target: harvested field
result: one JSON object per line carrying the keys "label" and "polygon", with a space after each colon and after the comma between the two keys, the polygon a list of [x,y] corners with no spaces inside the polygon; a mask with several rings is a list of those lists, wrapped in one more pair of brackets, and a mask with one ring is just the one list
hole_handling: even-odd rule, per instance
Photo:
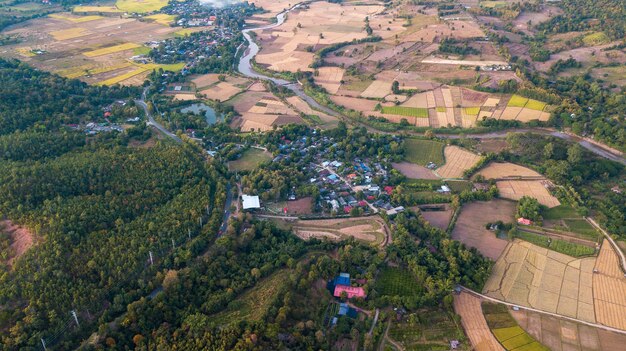
{"label": "harvested field", "polygon": [[243,90],[236,86],[228,82],[221,82],[199,92],[199,93],[206,96],[209,99],[218,101],[223,102],[228,100]]}
{"label": "harvested field", "polygon": [[350,109],[357,111],[374,111],[375,107],[378,102],[374,100],[369,100],[365,99],[348,97],[344,96],[336,96],[332,95],[334,96],[330,96],[331,100],[335,103],[344,107]]}
{"label": "harvested field", "polygon": [[87,29],[79,27],[75,27],[77,28],[70,28],[68,29],[51,32],[50,33],[54,38],[56,40],[66,40],[75,38],[83,36],[90,34],[90,33]]}
{"label": "harvested field", "polygon": [[370,84],[367,89],[360,94],[361,97],[372,98],[383,98],[391,93],[392,82],[376,80]]}
{"label": "harvested field", "polygon": [[319,75],[315,76],[315,83],[321,86],[325,89],[331,94],[336,94],[340,87],[340,83],[343,78],[345,70],[341,68],[337,67],[322,67],[317,69]]}
{"label": "harvested field", "polygon": [[482,139],[476,148],[482,153],[490,153],[488,152],[498,153],[502,151],[508,147],[508,145],[505,139]]}
{"label": "harvested field", "polygon": [[8,256],[7,265],[12,266],[13,262],[24,254],[34,243],[34,235],[26,228],[15,225],[10,220],[0,221],[0,232],[4,232],[10,236],[10,255]]}
{"label": "harvested field", "polygon": [[423,218],[427,221],[433,226],[442,230],[446,230],[450,222],[453,213],[452,209],[446,206],[446,209],[442,211],[421,211]]}
{"label": "harvested field", "polygon": [[525,196],[529,196],[538,200],[540,204],[544,205],[551,208],[560,205],[559,200],[549,192],[543,182],[538,180],[504,180],[502,181],[497,181],[496,183],[501,197],[514,200],[518,200]]}
{"label": "harvested field", "polygon": [[502,163],[492,162],[485,167],[480,170],[477,174],[482,175],[486,179],[520,178],[530,177],[531,178],[545,178],[541,174],[535,171],[525,167],[511,163],[506,162]]}
{"label": "harvested field", "polygon": [[454,295],[454,311],[460,316],[463,327],[472,345],[476,351],[504,351],[504,349],[493,335],[483,315],[481,305],[481,300],[478,298],[465,292],[458,295]]}
{"label": "harvested field", "polygon": [[105,55],[118,52],[132,49],[140,47],[140,45],[133,43],[123,43],[125,44],[120,44],[99,49],[91,51],[85,52],[84,55],[88,57],[93,57]]}
{"label": "harvested field", "polygon": [[492,273],[483,290],[486,295],[519,305],[526,306],[591,322],[595,322],[594,307],[594,300],[592,288],[592,278],[595,261],[594,257],[578,259],[562,254],[516,239],[508,245],[506,249],[493,268]]}
{"label": "harvested field", "polygon": [[306,240],[312,238],[328,238],[332,240],[343,240],[349,237],[353,237],[358,240],[378,246],[386,244],[386,234],[382,220],[377,217],[371,217],[367,218],[350,218],[323,220],[300,220],[291,223],[295,234],[299,237]]}
{"label": "harvested field", "polygon": [[553,351],[587,350],[606,351],[620,350],[626,343],[626,335],[611,332],[598,328],[596,328],[543,314],[520,309],[519,311],[510,311],[511,315],[515,318],[518,323],[528,334]]}
{"label": "harvested field", "polygon": [[608,241],[604,240],[594,269],[599,273],[593,275],[593,295],[597,321],[602,324],[616,328],[626,330],[626,279],[620,268],[620,263],[617,255]]}
{"label": "harvested field", "polygon": [[116,7],[121,10],[130,13],[146,13],[155,11],[159,10],[168,4],[168,0],[116,0]]}
{"label": "harvested field", "polygon": [[211,73],[202,75],[192,77],[191,81],[196,87],[199,90],[213,85],[219,82],[219,74]]}
{"label": "harvested field", "polygon": [[413,163],[407,162],[402,162],[400,163],[392,163],[393,168],[397,170],[402,174],[408,178],[413,179],[432,179],[434,180],[439,178],[434,175],[432,171],[427,168]]}
{"label": "harvested field", "polygon": [[338,118],[334,117],[319,111],[314,110],[303,100],[297,96],[293,96],[286,99],[288,103],[292,105],[296,109],[300,112],[304,113],[305,115],[309,115],[318,116],[322,123],[321,125],[325,128],[331,128],[338,124]]}
{"label": "harvested field", "polygon": [[495,233],[485,228],[485,224],[500,221],[507,223],[513,223],[516,206],[515,202],[499,199],[495,199],[487,202],[478,201],[466,204],[461,208],[457,221],[451,235],[453,239],[460,241],[466,245],[478,249],[485,256],[495,260],[499,258],[507,245],[507,241],[502,239],[497,238]]}
{"label": "harvested field", "polygon": [[445,165],[436,170],[437,174],[443,178],[459,178],[463,177],[463,172],[476,164],[480,160],[480,156],[456,146],[447,146],[444,150],[445,161]]}

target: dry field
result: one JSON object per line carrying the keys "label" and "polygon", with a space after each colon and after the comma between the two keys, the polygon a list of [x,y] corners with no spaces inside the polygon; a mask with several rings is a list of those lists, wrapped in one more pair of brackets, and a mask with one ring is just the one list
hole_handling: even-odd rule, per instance
{"label": "dry field", "polygon": [[373,112],[377,103],[377,101],[358,98],[349,97],[345,96],[338,96],[334,95],[330,96],[331,100],[335,103],[344,107],[350,109],[357,111],[368,112]]}
{"label": "dry field", "polygon": [[491,332],[483,315],[480,299],[463,291],[460,295],[454,295],[454,311],[460,316],[463,327],[475,351],[504,351],[504,349]]}
{"label": "dry field", "polygon": [[340,83],[343,78],[345,70],[341,68],[337,67],[322,67],[317,70],[318,74],[315,78],[315,82],[319,85],[326,89],[330,94],[336,94],[340,87]]}
{"label": "dry field", "polygon": [[[76,16],[66,13],[53,16],[31,20],[3,31],[2,35],[16,36],[22,39],[21,43],[4,46],[0,56],[5,57],[18,58],[39,69],[60,74],[67,77],[80,79],[90,84],[106,83],[141,84],[153,66],[140,67],[132,65],[128,60],[134,53],[134,49],[151,40],[162,40],[173,36],[176,29],[153,23],[141,22],[134,19],[125,19],[114,17],[84,16]],[[36,55],[30,53],[30,49],[46,51],[42,54]]]}
{"label": "dry field", "polygon": [[539,178],[543,179],[544,177],[539,173],[526,167],[507,162],[499,163],[495,162],[491,162],[485,167],[480,170],[477,174],[482,176],[486,179],[520,178],[524,178],[528,177],[533,178]]}
{"label": "dry field", "polygon": [[320,49],[325,46],[336,43],[360,39],[367,36],[364,30],[364,18],[369,16],[371,25],[375,33],[384,37],[391,37],[400,31],[402,27],[395,31],[387,31],[378,28],[378,24],[386,23],[386,16],[372,16],[382,11],[383,7],[378,5],[368,6],[343,6],[338,4],[314,2],[308,5],[308,8],[299,9],[289,14],[288,18],[281,26],[256,33],[262,48],[256,58],[256,62],[276,71],[312,71],[309,66],[312,62],[314,54],[305,50],[311,45],[314,49]]}
{"label": "dry field", "polygon": [[509,302],[571,317],[590,322],[596,322],[594,311],[594,293],[592,287],[592,276],[596,259],[592,257],[578,259],[562,254],[519,240],[515,240],[508,245],[504,252],[493,267],[492,273],[483,290],[484,294]]}
{"label": "dry field", "polygon": [[542,181],[536,180],[506,180],[502,181],[497,181],[496,183],[501,197],[514,200],[518,200],[525,196],[529,196],[538,200],[540,204],[544,205],[551,208],[560,205],[560,203],[558,199],[550,193]]}
{"label": "dry field", "polygon": [[598,273],[593,275],[593,290],[594,300],[597,322],[609,326],[621,329],[626,331],[626,278],[620,268],[620,264],[617,255],[607,240],[605,240],[601,248],[595,267]]}
{"label": "dry field", "polygon": [[375,80],[360,94],[361,97],[370,98],[383,98],[391,93],[391,89],[392,83],[391,81],[387,81]]}
{"label": "dry field", "polygon": [[34,242],[34,235],[26,228],[15,225],[9,220],[0,221],[0,230],[4,231],[4,232],[9,234],[11,238],[11,242],[10,246],[12,253],[10,257],[7,262],[7,266],[12,266],[13,262],[24,254],[29,248],[33,246]]}
{"label": "dry field", "polygon": [[402,162],[400,163],[392,163],[392,167],[408,178],[415,179],[439,179],[432,171],[427,168],[413,163],[407,162]]}
{"label": "dry field", "polygon": [[429,222],[433,226],[442,230],[446,230],[450,222],[453,213],[452,209],[446,207],[446,209],[442,211],[421,211],[421,214],[425,220]]}
{"label": "dry field", "polygon": [[277,203],[265,204],[266,207],[277,213],[284,213],[286,208],[286,214],[291,215],[306,215],[312,213],[313,204],[313,200],[310,196],[296,200],[292,201],[284,201]]}
{"label": "dry field", "polygon": [[304,113],[306,115],[314,115],[319,117],[322,122],[321,126],[324,128],[331,128],[337,125],[338,119],[325,113],[314,110],[303,100],[300,97],[294,96],[286,99],[289,104],[294,108],[300,112]]}
{"label": "dry field", "polygon": [[353,237],[358,240],[375,245],[385,245],[387,235],[384,228],[384,225],[381,219],[377,217],[371,217],[367,218],[349,218],[322,220],[299,220],[292,223],[294,233],[299,237],[305,240],[312,238],[327,238],[331,240],[343,240],[349,237]]}
{"label": "dry field", "polygon": [[592,351],[610,351],[622,349],[626,342],[626,335],[611,332],[598,328],[591,327],[586,325],[572,322],[564,319],[525,310],[516,311],[510,310],[511,315],[515,318],[520,326],[529,334],[542,344],[553,351],[587,350]]}
{"label": "dry field", "polygon": [[470,168],[480,160],[480,156],[456,146],[448,146],[444,149],[445,165],[436,170],[437,174],[443,178],[462,178],[464,171]]}
{"label": "dry field", "polygon": [[211,86],[219,82],[219,78],[220,74],[210,73],[208,74],[200,75],[192,77],[191,82],[195,85],[196,89],[200,90],[207,87]]}
{"label": "dry field", "polygon": [[513,223],[516,204],[506,200],[496,199],[486,202],[474,202],[466,204],[462,207],[456,223],[451,235],[453,239],[460,241],[466,245],[478,249],[485,256],[495,260],[499,258],[507,245],[507,241],[496,237],[495,233],[486,229],[484,225],[500,220],[505,223]]}
{"label": "dry field", "polygon": [[293,110],[288,106],[268,92],[262,91],[246,91],[229,100],[229,102],[241,116],[232,120],[231,127],[236,128],[240,128],[242,132],[265,131],[269,131],[276,127],[291,123],[295,123],[300,124],[304,123],[301,117]]}

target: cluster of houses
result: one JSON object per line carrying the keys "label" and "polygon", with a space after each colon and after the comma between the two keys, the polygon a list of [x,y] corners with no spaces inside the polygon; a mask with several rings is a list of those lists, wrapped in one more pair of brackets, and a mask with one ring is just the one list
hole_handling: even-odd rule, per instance
{"label": "cluster of houses", "polygon": [[[352,286],[351,279],[349,273],[341,273],[332,280],[328,282],[328,287],[334,297],[341,298],[367,298],[363,287],[357,286]],[[352,318],[356,318],[358,314],[358,311],[345,302],[341,302],[336,313],[330,320],[330,325],[336,325],[339,317],[344,316]]]}
{"label": "cluster of houses", "polygon": [[95,135],[99,133],[106,133],[115,131],[116,132],[123,132],[124,129],[118,124],[106,122],[98,123],[90,122],[85,125],[71,124],[65,125],[69,128],[73,130],[85,132],[86,135]]}

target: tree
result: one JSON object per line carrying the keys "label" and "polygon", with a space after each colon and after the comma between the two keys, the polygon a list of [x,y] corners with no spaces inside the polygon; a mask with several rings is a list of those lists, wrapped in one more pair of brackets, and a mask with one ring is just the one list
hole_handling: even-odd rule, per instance
{"label": "tree", "polygon": [[582,159],[583,152],[582,147],[578,144],[574,144],[568,148],[567,153],[568,157],[567,158],[568,162],[572,165],[575,165],[579,163]]}
{"label": "tree", "polygon": [[553,143],[549,142],[544,147],[543,154],[544,158],[549,159],[550,159],[553,157],[554,151],[554,147]]}
{"label": "tree", "polygon": [[525,218],[534,221],[540,220],[540,216],[541,208],[539,203],[537,199],[527,196],[523,196],[519,201],[517,207],[517,217]]}
{"label": "tree", "polygon": [[399,83],[399,82],[394,80],[391,87],[393,94],[400,94]]}

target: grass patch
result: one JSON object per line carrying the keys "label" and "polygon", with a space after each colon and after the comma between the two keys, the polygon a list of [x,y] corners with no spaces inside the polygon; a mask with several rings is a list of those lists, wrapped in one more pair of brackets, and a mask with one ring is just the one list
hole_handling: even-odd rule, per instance
{"label": "grass patch", "polygon": [[472,183],[467,181],[448,181],[447,184],[450,189],[454,192],[460,193],[466,190],[471,190],[472,188]]}
{"label": "grass patch", "polygon": [[184,28],[174,32],[175,36],[182,37],[186,36],[197,31],[192,28]]}
{"label": "grass patch", "polygon": [[122,11],[117,8],[113,6],[75,6],[72,11],[76,13],[121,13],[124,11]]}
{"label": "grass patch", "polygon": [[488,8],[493,8],[502,7],[507,5],[507,2],[503,1],[481,1],[480,4],[481,7]]}
{"label": "grass patch", "polygon": [[251,148],[243,153],[239,159],[229,162],[228,165],[229,170],[233,172],[242,171],[249,171],[257,168],[261,164],[272,159],[271,155],[262,150]]}
{"label": "grass patch", "polygon": [[260,281],[252,288],[230,303],[226,310],[214,315],[211,319],[222,325],[230,325],[244,320],[249,321],[260,321],[268,310],[269,306],[279,291],[288,275],[288,270],[282,270]]}
{"label": "grass patch", "polygon": [[381,295],[392,296],[414,296],[420,291],[416,277],[409,271],[401,268],[391,267],[386,267],[381,270],[376,279],[375,288]]}
{"label": "grass patch", "polygon": [[148,16],[144,18],[148,19],[165,26],[170,26],[174,21],[176,17],[172,15],[166,14],[156,14]]}
{"label": "grass patch", "polygon": [[584,219],[564,219],[563,221],[570,230],[575,233],[580,234],[595,241],[600,233],[590,224]]}
{"label": "grass patch", "polygon": [[109,54],[127,50],[134,49],[140,47],[140,45],[133,43],[123,43],[125,44],[120,44],[103,48],[90,51],[83,53],[86,57],[95,57]]}
{"label": "grass patch", "polygon": [[542,217],[547,220],[557,220],[565,218],[580,218],[580,216],[573,207],[565,205],[560,205],[555,207],[548,209],[542,212]]}
{"label": "grass patch", "polygon": [[464,110],[465,114],[470,115],[478,115],[480,111],[480,107],[465,107]]}
{"label": "grass patch", "polygon": [[405,116],[421,118],[428,118],[428,109],[424,108],[418,108],[398,106],[382,106],[382,114],[391,114]]}
{"label": "grass patch", "polygon": [[75,23],[80,23],[87,22],[104,18],[105,17],[94,15],[87,16],[73,17],[61,14],[49,14],[48,17],[65,20]]}
{"label": "grass patch", "polygon": [[144,13],[151,12],[159,10],[168,4],[168,0],[141,0],[143,1],[135,0],[117,0],[116,5],[117,8],[125,12],[134,13]]}
{"label": "grass patch", "polygon": [[525,107],[529,99],[518,95],[513,95],[507,104],[508,107]]}
{"label": "grass patch", "polygon": [[344,88],[353,91],[364,92],[370,84],[371,86],[372,81],[370,80],[353,80],[343,85]]}
{"label": "grass patch", "polygon": [[583,37],[582,42],[587,46],[593,46],[606,44],[610,42],[610,38],[603,32],[596,32],[587,35]]}
{"label": "grass patch", "polygon": [[444,144],[437,141],[417,139],[407,139],[404,141],[405,151],[405,160],[412,163],[425,166],[430,162],[440,165],[444,165]]}
{"label": "grass patch", "polygon": [[545,236],[526,232],[518,231],[517,237],[523,240],[541,247],[547,248],[560,253],[575,257],[589,256],[595,254],[596,250],[594,248],[558,239],[551,239]]}

